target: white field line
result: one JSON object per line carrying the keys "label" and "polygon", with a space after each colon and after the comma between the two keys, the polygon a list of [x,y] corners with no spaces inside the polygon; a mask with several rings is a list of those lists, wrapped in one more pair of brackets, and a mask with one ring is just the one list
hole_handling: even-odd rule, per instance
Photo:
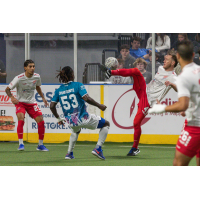
{"label": "white field line", "polygon": [[[166,147],[162,146],[164,147],[160,146],[140,146],[139,144],[139,148],[175,148],[175,146],[173,147]],[[81,146],[79,147],[84,146],[82,147],[89,146],[96,146],[94,145],[81,145],[78,144],[74,146]],[[64,146],[68,147],[68,145],[47,145],[47,147],[52,146]],[[118,147],[125,148],[131,148],[131,146],[120,146]],[[29,146],[34,146],[37,144],[32,144]],[[105,146],[103,145],[103,147],[107,147]]]}

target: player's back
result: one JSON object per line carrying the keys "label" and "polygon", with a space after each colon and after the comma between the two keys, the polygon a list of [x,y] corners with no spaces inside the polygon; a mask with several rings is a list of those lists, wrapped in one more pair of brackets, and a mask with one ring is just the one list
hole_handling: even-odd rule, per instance
{"label": "player's back", "polygon": [[[55,93],[55,97],[57,95],[63,111],[65,117],[67,121],[70,126],[76,126],[80,125],[88,120],[89,116],[88,112],[86,111],[86,107],[85,102],[82,98],[87,92],[83,84],[78,82],[72,82],[72,81],[65,84],[62,84]],[[54,97],[53,97],[52,101],[56,98]]]}
{"label": "player's back", "polygon": [[186,96],[190,97],[188,110],[187,108],[186,112],[186,116],[188,124],[186,125],[192,126],[196,126],[200,127],[200,66],[195,64],[196,63],[190,63],[190,64],[186,66],[183,68],[183,72],[179,75],[177,82],[178,90],[178,95],[179,99],[181,96]]}

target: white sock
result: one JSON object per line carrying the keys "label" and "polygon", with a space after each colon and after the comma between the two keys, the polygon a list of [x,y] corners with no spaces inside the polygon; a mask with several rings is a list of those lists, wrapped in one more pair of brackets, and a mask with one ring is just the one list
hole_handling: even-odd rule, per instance
{"label": "white sock", "polygon": [[110,127],[108,126],[101,128],[99,132],[99,138],[97,144],[97,145],[102,146],[106,139],[108,132],[108,131]]}
{"label": "white sock", "polygon": [[39,145],[43,145],[43,140],[39,140]]}
{"label": "white sock", "polygon": [[68,153],[73,152],[73,150],[74,148],[79,135],[79,133],[72,132],[74,131],[72,129],[72,131],[69,142]]}
{"label": "white sock", "polygon": [[21,144],[25,144],[23,142],[23,139],[19,139],[19,145]]}

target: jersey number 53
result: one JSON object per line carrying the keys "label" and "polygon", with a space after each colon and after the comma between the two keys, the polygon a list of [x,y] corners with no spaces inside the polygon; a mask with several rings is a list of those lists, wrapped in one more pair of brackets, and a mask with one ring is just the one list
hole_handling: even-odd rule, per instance
{"label": "jersey number 53", "polygon": [[70,105],[69,101],[67,101],[68,97],[66,96],[62,96],[61,99],[63,106],[63,107],[65,110],[69,110],[71,107],[72,105],[73,108],[77,108],[78,106],[78,104],[76,96],[74,94],[70,94],[69,96],[70,97],[68,98],[72,100],[72,104]]}

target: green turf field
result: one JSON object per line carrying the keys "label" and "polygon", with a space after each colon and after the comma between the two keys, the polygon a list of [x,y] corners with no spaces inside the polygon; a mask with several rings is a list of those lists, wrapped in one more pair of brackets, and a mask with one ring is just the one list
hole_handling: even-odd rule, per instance
{"label": "green turf field", "polygon": [[[75,147],[74,152],[75,159],[71,160],[64,160],[68,147],[68,142],[59,144],[44,144],[49,150],[49,152],[40,152],[36,150],[37,144],[29,143],[25,143],[25,151],[17,151],[18,146],[18,142],[0,142],[0,166],[171,166],[173,161],[175,150],[175,145],[154,145],[140,144],[139,147],[141,152],[136,156],[132,157],[127,157],[126,155],[131,147],[133,143],[105,143],[103,146],[103,153],[107,160],[100,160],[95,156],[91,154],[91,150],[92,151],[96,144],[95,142],[77,142]],[[196,165],[194,157],[190,163],[192,166]]]}

